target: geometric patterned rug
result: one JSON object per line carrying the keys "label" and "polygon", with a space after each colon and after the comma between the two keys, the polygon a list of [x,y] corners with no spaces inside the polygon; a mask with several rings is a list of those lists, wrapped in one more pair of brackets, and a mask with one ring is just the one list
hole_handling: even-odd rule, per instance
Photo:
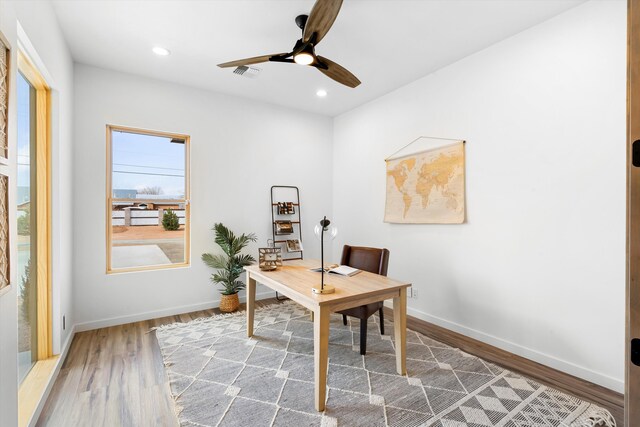
{"label": "geometric patterned rug", "polygon": [[604,409],[555,390],[413,331],[407,330],[407,376],[396,374],[393,323],[385,321],[385,335],[380,335],[377,314],[369,319],[366,356],[359,355],[359,320],[349,318],[349,325],[343,326],[341,315],[332,315],[330,327],[329,362],[326,410],[321,413],[314,410],[313,325],[306,309],[292,301],[261,307],[255,311],[255,336],[249,340],[246,336],[246,318],[243,312],[162,326],[155,329],[181,426],[232,426],[247,427],[270,426],[317,426],[322,427],[345,426],[412,426],[475,427],[498,426],[512,427],[563,426],[616,426],[613,417]]}

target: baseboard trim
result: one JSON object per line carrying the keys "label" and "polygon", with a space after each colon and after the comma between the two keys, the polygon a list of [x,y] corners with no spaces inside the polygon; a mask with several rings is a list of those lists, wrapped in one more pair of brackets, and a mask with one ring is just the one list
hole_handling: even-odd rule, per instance
{"label": "baseboard trim", "polygon": [[[433,339],[474,355],[510,370],[524,375],[539,382],[582,399],[596,404],[610,411],[620,426],[624,425],[624,395],[618,392],[534,361],[487,343],[412,315],[417,314],[427,315],[414,309],[408,308],[407,323],[408,328],[428,336]],[[385,307],[385,313],[392,319],[393,312],[391,308]]]}
{"label": "baseboard trim", "polygon": [[544,365],[600,385],[606,388],[619,392],[624,390],[624,381],[599,372],[594,371],[559,358],[503,339],[469,327],[434,316],[417,309],[408,307],[408,314],[432,324],[478,340],[482,342],[535,361]]}
{"label": "baseboard trim", "polygon": [[[202,303],[173,307],[165,309],[145,312],[136,314],[116,317],[81,323],[75,325],[75,332],[83,332],[108,327],[121,325],[135,322],[155,319],[163,317],[189,313],[219,307],[220,299]],[[271,291],[266,291],[256,294],[257,300],[275,297],[275,292]],[[246,297],[241,295],[240,302],[246,302]]]}
{"label": "baseboard trim", "polygon": [[68,354],[72,342],[75,335],[75,326],[72,326],[71,330],[64,343],[55,366],[47,382],[47,384],[33,413],[27,426],[32,427],[36,425],[52,389],[59,374],[62,366]]}

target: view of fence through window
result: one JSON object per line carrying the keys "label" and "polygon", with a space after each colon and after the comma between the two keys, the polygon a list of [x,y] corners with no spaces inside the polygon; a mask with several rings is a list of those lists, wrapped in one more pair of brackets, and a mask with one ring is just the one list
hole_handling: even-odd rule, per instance
{"label": "view of fence through window", "polygon": [[111,207],[110,230],[110,264],[107,270],[130,269],[154,266],[162,266],[188,263],[188,167],[188,137],[162,134],[154,132],[145,133],[110,127],[110,202]]}

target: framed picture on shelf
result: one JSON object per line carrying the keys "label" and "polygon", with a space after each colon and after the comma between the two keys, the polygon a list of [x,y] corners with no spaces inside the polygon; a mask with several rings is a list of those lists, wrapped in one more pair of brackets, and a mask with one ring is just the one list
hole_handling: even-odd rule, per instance
{"label": "framed picture on shelf", "polygon": [[280,235],[293,234],[293,225],[291,221],[287,220],[277,220],[279,221],[275,221],[275,225],[276,229],[275,233],[276,235]]}
{"label": "framed picture on shelf", "polygon": [[277,204],[278,214],[281,215],[291,215],[295,214],[295,207],[293,202],[278,202]]}
{"label": "framed picture on shelf", "polygon": [[10,70],[9,68],[10,52],[9,46],[4,37],[0,32],[0,164],[8,164],[8,138],[7,134],[8,118],[9,92],[9,76]]}
{"label": "framed picture on shelf", "polygon": [[301,241],[298,239],[289,239],[291,240],[286,240],[286,246],[287,252],[299,252],[303,251],[303,247]]}

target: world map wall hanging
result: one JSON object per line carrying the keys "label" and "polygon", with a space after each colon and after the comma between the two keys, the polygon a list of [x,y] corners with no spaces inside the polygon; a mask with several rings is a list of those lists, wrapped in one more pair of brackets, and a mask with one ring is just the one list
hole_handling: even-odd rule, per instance
{"label": "world map wall hanging", "polygon": [[[390,158],[386,159],[386,200],[384,221],[389,223],[436,224],[459,224],[465,221],[465,141],[436,138],[420,137],[398,151]],[[427,147],[411,154],[396,156],[397,153],[404,151],[408,146]]]}

